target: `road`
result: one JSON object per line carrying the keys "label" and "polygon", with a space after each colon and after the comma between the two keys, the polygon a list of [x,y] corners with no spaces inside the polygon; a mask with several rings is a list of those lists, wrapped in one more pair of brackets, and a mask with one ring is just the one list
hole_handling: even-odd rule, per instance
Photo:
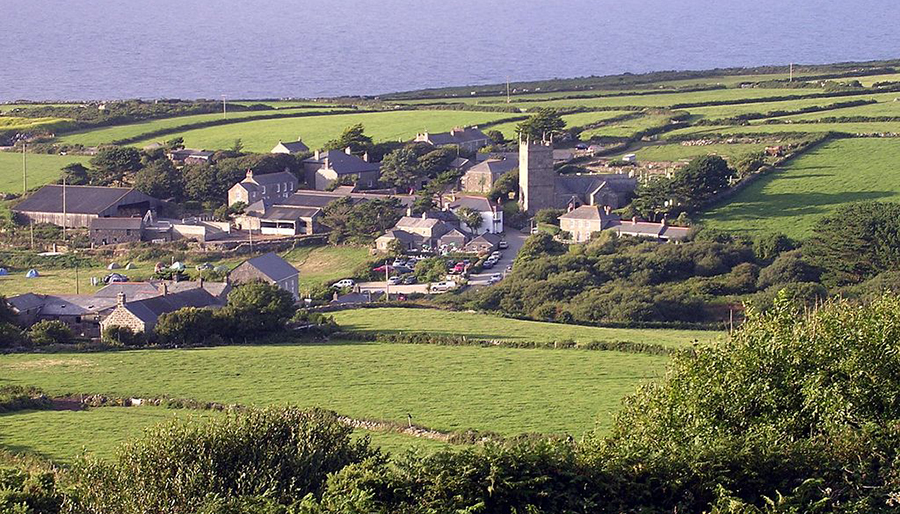
{"label": "road", "polygon": [[[511,265],[528,235],[516,230],[512,229],[505,232],[505,238],[509,245],[508,249],[502,250],[502,257],[493,268],[484,270],[482,273],[469,275],[469,286],[481,287],[489,285],[489,277],[496,273],[504,275],[507,266]],[[403,294],[418,293],[427,293],[428,284],[414,284],[410,285],[390,285],[390,292]],[[362,282],[358,283],[360,291],[384,292],[385,286],[385,281],[376,281],[374,282]]]}

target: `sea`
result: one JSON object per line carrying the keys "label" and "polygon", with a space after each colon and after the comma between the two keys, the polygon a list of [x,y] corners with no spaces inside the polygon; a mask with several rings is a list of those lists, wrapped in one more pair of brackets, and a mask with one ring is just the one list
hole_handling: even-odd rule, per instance
{"label": "sea", "polygon": [[19,100],[45,101],[178,98],[245,99],[372,95],[423,88],[624,73],[775,64],[876,60],[900,57],[900,4],[891,0],[0,0],[0,102]]}

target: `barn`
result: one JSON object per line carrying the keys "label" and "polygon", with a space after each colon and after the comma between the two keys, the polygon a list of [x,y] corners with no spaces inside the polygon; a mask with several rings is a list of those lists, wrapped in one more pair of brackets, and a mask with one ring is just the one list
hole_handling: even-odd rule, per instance
{"label": "barn", "polygon": [[21,223],[46,223],[70,228],[89,227],[92,220],[97,218],[142,216],[148,211],[154,211],[160,206],[160,201],[132,188],[101,187],[95,186],[74,186],[46,185],[26,198],[11,209]]}

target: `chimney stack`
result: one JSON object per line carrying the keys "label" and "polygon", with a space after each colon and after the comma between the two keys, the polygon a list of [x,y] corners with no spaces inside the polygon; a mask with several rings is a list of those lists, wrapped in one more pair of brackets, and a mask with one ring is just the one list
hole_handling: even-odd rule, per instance
{"label": "chimney stack", "polygon": [[636,216],[632,218],[632,224],[636,224],[637,222],[637,218]]}
{"label": "chimney stack", "polygon": [[163,281],[162,286],[162,296],[166,296],[168,293],[168,287],[167,282]]}
{"label": "chimney stack", "polygon": [[126,302],[126,297],[125,292],[121,291],[117,293],[117,306],[124,306]]}
{"label": "chimney stack", "polygon": [[369,155],[367,151],[363,154],[362,160],[366,162],[369,162]]}
{"label": "chimney stack", "polygon": [[345,154],[350,155],[352,154],[350,145],[349,147],[348,145],[344,150]]}
{"label": "chimney stack", "polygon": [[248,167],[246,174],[246,178],[250,180],[252,180],[254,175],[252,169],[249,169]]}
{"label": "chimney stack", "polygon": [[661,224],[662,226],[666,226],[667,224],[667,220],[665,216],[663,216],[661,220]]}
{"label": "chimney stack", "polygon": [[406,215],[409,217],[413,216],[412,215],[412,207],[410,206],[408,207],[407,208]]}
{"label": "chimney stack", "polygon": [[314,158],[315,160],[319,160],[320,158],[320,152],[317,148],[314,153]]}
{"label": "chimney stack", "polygon": [[423,220],[426,219],[427,219],[427,212],[423,212],[421,216]]}
{"label": "chimney stack", "polygon": [[611,206],[609,205],[605,205],[604,207],[604,211],[606,215],[610,215],[611,213]]}

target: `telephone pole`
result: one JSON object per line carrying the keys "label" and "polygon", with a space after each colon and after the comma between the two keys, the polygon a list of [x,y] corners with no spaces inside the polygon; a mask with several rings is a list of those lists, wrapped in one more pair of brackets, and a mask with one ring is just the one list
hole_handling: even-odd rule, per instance
{"label": "telephone pole", "polygon": [[510,84],[509,77],[508,75],[506,84],[507,88],[507,102],[508,104],[511,103],[510,96]]}
{"label": "telephone pole", "polygon": [[63,221],[63,241],[65,242],[67,238],[66,235],[67,224],[66,207],[66,178],[67,177],[63,176],[62,191],[62,207]]}
{"label": "telephone pole", "polygon": [[27,143],[23,142],[22,148],[23,164],[23,194],[27,192],[27,155],[26,153]]}
{"label": "telephone pole", "polygon": [[227,115],[226,99],[226,95],[223,94],[222,96],[223,112],[223,119],[226,119]]}

